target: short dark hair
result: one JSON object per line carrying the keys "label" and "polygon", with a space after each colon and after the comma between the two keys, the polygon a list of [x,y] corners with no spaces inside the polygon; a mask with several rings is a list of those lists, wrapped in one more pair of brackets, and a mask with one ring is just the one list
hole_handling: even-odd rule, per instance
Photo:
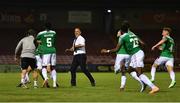
{"label": "short dark hair", "polygon": [[124,20],[121,25],[126,25],[129,29],[130,27],[129,21],[125,20]]}
{"label": "short dark hair", "polygon": [[48,30],[52,29],[52,24],[50,22],[46,22],[44,26],[46,27],[44,28]]}
{"label": "short dark hair", "polygon": [[80,29],[78,30],[82,31],[80,27],[76,27],[73,29]]}
{"label": "short dark hair", "polygon": [[36,33],[34,29],[30,29],[28,30],[26,35],[28,36],[31,35],[35,36]]}
{"label": "short dark hair", "polygon": [[129,28],[129,26],[127,25],[122,24],[120,28],[120,31],[124,33],[127,33]]}
{"label": "short dark hair", "polygon": [[171,34],[172,30],[170,27],[165,27],[162,29],[169,32],[169,34]]}

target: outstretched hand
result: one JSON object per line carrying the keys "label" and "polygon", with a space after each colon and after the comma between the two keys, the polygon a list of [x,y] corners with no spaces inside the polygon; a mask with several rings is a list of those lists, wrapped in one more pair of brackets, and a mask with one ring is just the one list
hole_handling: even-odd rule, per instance
{"label": "outstretched hand", "polygon": [[152,51],[155,50],[156,47],[154,45],[151,49]]}
{"label": "outstretched hand", "polygon": [[70,49],[66,49],[65,52],[70,52]]}
{"label": "outstretched hand", "polygon": [[104,54],[109,53],[107,49],[101,49],[101,53]]}

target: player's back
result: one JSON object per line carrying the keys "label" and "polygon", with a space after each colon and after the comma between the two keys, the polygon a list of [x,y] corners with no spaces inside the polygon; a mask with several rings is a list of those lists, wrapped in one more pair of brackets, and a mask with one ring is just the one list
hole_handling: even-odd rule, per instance
{"label": "player's back", "polygon": [[47,30],[40,32],[37,37],[37,39],[41,41],[41,43],[42,47],[41,47],[43,54],[54,53],[56,52],[55,46],[56,32],[51,30]]}
{"label": "player's back", "polygon": [[140,49],[141,51],[139,44],[139,38],[133,33],[129,31],[129,32],[124,35],[124,45],[127,52],[131,55],[139,51]]}

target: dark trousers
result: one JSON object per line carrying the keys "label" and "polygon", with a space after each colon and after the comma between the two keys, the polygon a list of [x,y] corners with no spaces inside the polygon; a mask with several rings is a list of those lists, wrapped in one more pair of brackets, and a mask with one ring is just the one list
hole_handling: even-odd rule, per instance
{"label": "dark trousers", "polygon": [[71,71],[71,84],[77,85],[76,84],[76,71],[78,66],[80,66],[80,67],[82,71],[82,73],[83,71],[86,76],[87,76],[91,83],[94,83],[95,81],[91,74],[90,73],[86,68],[86,58],[87,60],[86,54],[77,54],[79,55],[75,55],[73,59],[70,71]]}

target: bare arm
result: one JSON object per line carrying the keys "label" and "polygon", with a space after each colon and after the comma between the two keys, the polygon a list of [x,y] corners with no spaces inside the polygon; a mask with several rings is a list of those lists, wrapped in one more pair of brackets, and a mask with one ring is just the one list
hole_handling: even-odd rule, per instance
{"label": "bare arm", "polygon": [[141,45],[145,45],[145,44],[140,38],[139,41]]}
{"label": "bare arm", "polygon": [[37,44],[41,44],[41,41],[40,40],[36,40]]}
{"label": "bare arm", "polygon": [[157,44],[152,47],[152,51],[153,50],[157,47],[163,44],[166,40],[167,39],[164,39],[160,40]]}
{"label": "bare arm", "polygon": [[65,52],[73,52],[74,51],[74,47],[73,46],[70,48],[65,50]]}
{"label": "bare arm", "polygon": [[102,48],[101,53],[110,53],[117,52],[121,46],[122,45],[118,43],[115,48],[111,49],[112,50],[103,49]]}

